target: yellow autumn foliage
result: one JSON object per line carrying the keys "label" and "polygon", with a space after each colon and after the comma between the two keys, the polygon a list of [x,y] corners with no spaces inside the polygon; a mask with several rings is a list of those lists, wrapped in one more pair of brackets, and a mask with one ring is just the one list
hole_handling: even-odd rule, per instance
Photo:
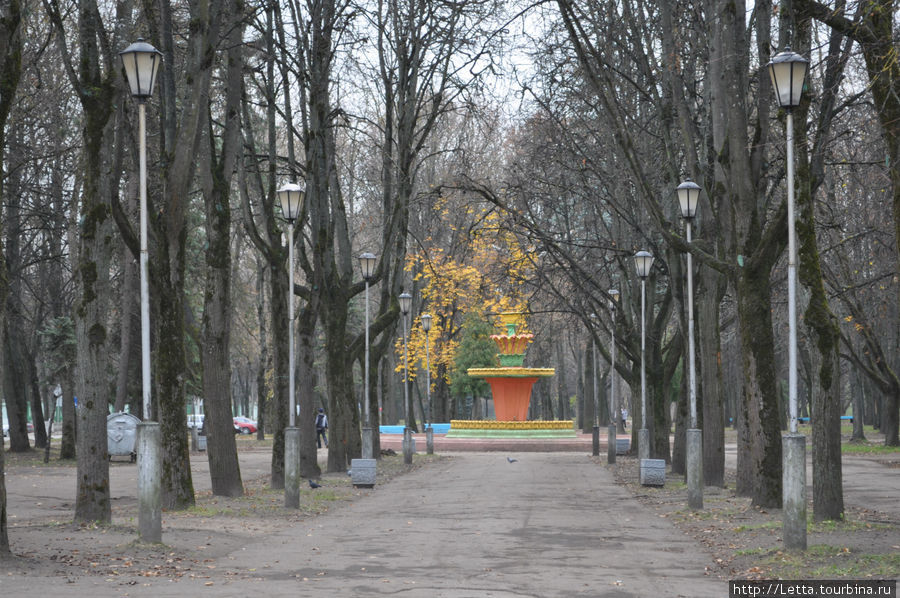
{"label": "yellow autumn foliage", "polygon": [[[478,224],[471,227],[466,247],[440,247],[428,239],[418,251],[408,256],[406,268],[414,277],[420,289],[424,313],[432,314],[432,326],[427,338],[433,385],[439,365],[445,365],[445,375],[448,381],[459,343],[459,329],[464,315],[474,310],[485,315],[497,323],[499,333],[505,333],[496,316],[503,312],[528,312],[524,283],[532,273],[537,257],[533,249],[523,246],[517,237],[503,228],[499,214],[486,208],[475,208],[470,205],[464,208],[467,219]],[[408,346],[410,378],[425,375],[425,334],[418,314],[411,320]],[[397,373],[403,373],[403,346],[401,333],[394,344],[398,360]],[[453,210],[446,201],[439,201],[436,208],[443,221],[449,221]],[[527,323],[516,328],[518,333],[527,333]]]}

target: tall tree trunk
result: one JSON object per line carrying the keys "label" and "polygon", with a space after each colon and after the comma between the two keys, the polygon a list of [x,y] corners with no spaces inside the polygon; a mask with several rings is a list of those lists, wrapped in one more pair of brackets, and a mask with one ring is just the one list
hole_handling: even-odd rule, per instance
{"label": "tall tree trunk", "polygon": [[[135,349],[135,336],[133,332],[135,328],[135,323],[140,324],[140,319],[135,317],[135,298],[139,296],[139,290],[135,283],[138,279],[137,266],[130,251],[127,247],[123,253],[121,301],[121,331],[120,336],[118,369],[114,411],[119,412],[124,411],[129,394],[129,382],[134,379],[134,372],[132,356]],[[139,412],[132,411],[136,416]],[[141,345],[137,344],[138,350]]]}
{"label": "tall tree trunk", "polygon": [[[8,172],[4,169],[6,149],[6,127],[10,111],[14,103],[21,76],[22,41],[21,26],[21,6],[18,0],[11,0],[0,5],[0,216],[2,216],[2,208],[7,202],[8,196],[4,183]],[[4,450],[0,443],[0,558],[8,556],[10,552],[8,529],[7,500],[5,477]],[[5,334],[6,326],[6,308],[9,292],[9,285],[7,262],[2,246],[0,246],[0,337],[0,341],[5,345],[7,341]],[[2,238],[3,217],[0,217],[0,238]]]}
{"label": "tall tree trunk", "polygon": [[[58,233],[49,235],[47,241],[47,251],[50,259],[47,265],[47,294],[49,298],[49,316],[59,336],[52,339],[53,346],[50,352],[54,366],[53,379],[57,379],[62,389],[62,420],[59,459],[76,459],[76,414],[74,401],[75,393],[75,376],[74,323],[72,317],[71,293],[65,291],[69,277],[68,259],[62,249],[64,240],[71,246],[78,245],[74,241],[74,223],[77,219],[77,211],[67,210],[68,202],[64,197],[64,180],[67,174],[60,167],[51,173],[50,208],[53,229]],[[81,176],[76,173],[71,196],[76,197],[80,194]],[[59,140],[54,151],[62,151],[63,140]]]}
{"label": "tall tree trunk", "polygon": [[865,406],[865,387],[862,379],[863,377],[858,368],[851,366],[850,377],[851,382],[850,387],[850,392],[852,396],[853,430],[851,441],[866,441],[864,430]]}
{"label": "tall tree trunk", "polygon": [[[345,471],[351,459],[361,454],[360,436],[358,432],[359,422],[352,379],[352,363],[346,360],[346,343],[337,340],[344,337],[336,329],[329,334],[329,328],[334,327],[343,330],[346,321],[335,321],[333,312],[325,326],[326,340],[326,379],[328,387],[329,405],[329,429],[328,472]],[[329,336],[338,338],[333,342],[329,342]]]}
{"label": "tall tree trunk", "polygon": [[[798,13],[821,21],[857,42],[864,57],[871,92],[888,155],[887,166],[890,179],[897,254],[897,270],[900,270],[900,92],[900,65],[896,59],[896,47],[894,35],[896,4],[893,0],[866,0],[859,8],[859,18],[848,18],[842,10],[836,10],[828,4],[811,0],[794,0],[793,7]],[[896,391],[886,395],[884,418],[885,443],[894,446],[900,445],[900,436],[898,432],[898,416],[900,412],[900,397]],[[896,374],[890,373],[890,377],[896,379]]]}
{"label": "tall tree trunk", "polygon": [[[699,385],[702,421],[703,447],[703,479],[705,485],[723,487],[725,471],[725,445],[724,433],[725,419],[722,383],[721,334],[719,324],[719,305],[724,292],[724,282],[718,273],[709,268],[702,268],[699,273],[700,281],[697,305],[698,311],[697,319],[700,357]],[[742,384],[739,379],[734,384]]]}
{"label": "tall tree trunk", "polygon": [[[111,181],[104,180],[111,170],[106,160],[117,154],[112,142],[116,121],[111,107],[117,95],[110,80],[100,80],[85,73],[84,80],[92,79],[104,90],[105,101],[95,101],[91,98],[82,98],[85,122],[83,131],[85,183],[81,200],[80,241],[76,274],[78,300],[75,306],[75,326],[78,351],[76,384],[78,400],[77,421],[77,481],[75,521],[110,522],[111,512],[106,427],[109,404],[108,359],[110,348],[107,319],[110,298],[109,273],[112,250],[112,222],[107,199]],[[90,69],[99,68],[95,61]],[[83,15],[82,20],[91,20]]]}
{"label": "tall tree trunk", "polygon": [[[49,442],[45,416],[44,404],[41,395],[37,369],[34,358],[34,354],[31,350],[26,348],[25,351],[25,362],[27,378],[23,381],[25,386],[28,390],[28,394],[30,399],[33,426],[35,441],[35,448],[47,448]],[[51,411],[48,415],[51,419],[53,415]]]}
{"label": "tall tree trunk", "polygon": [[[251,240],[262,255],[268,278],[271,321],[271,393],[264,413],[259,413],[273,437],[271,465],[271,485],[273,489],[283,489],[285,481],[284,444],[284,429],[288,423],[288,335],[290,328],[287,315],[288,276],[285,269],[288,251],[282,240],[283,229],[276,219],[274,209],[276,185],[277,148],[274,61],[276,54],[272,32],[273,18],[270,10],[267,14],[267,60],[264,92],[266,96],[266,176],[256,164],[250,163],[247,171],[241,167],[241,190],[245,227]],[[243,124],[246,132],[245,143],[248,148],[246,155],[252,157],[257,154],[248,100],[245,96],[243,103]],[[261,223],[257,227],[250,199],[251,195],[261,198],[258,211],[261,215]],[[264,360],[260,367],[269,367]],[[260,317],[260,327],[265,325]]]}
{"label": "tall tree trunk", "polygon": [[[158,240],[157,253],[151,261],[151,281],[157,284],[150,290],[157,302],[157,415],[161,425],[162,447],[162,504],[164,508],[184,509],[195,503],[187,437],[186,390],[190,375],[187,365],[185,312],[187,308],[185,290],[186,281],[187,227],[186,215],[192,190],[201,141],[206,130],[210,99],[209,92],[220,28],[226,13],[222,0],[190,0],[188,6],[191,22],[184,72],[190,74],[180,95],[175,83],[177,73],[173,68],[163,68],[160,73],[160,97],[162,101],[162,161],[165,166],[159,216],[151,219]],[[157,26],[165,65],[177,65],[173,6],[161,2]]]}
{"label": "tall tree trunk", "polygon": [[[119,39],[120,30],[114,35],[104,29],[99,9],[93,0],[80,0],[78,22],[79,57],[74,61],[68,50],[63,19],[55,5],[44,4],[56,32],[56,41],[67,64],[72,86],[77,90],[83,111],[82,136],[83,149],[82,160],[83,182],[78,230],[79,234],[74,276],[76,281],[75,332],[77,347],[77,369],[76,392],[78,397],[77,458],[78,480],[76,493],[75,516],[76,521],[110,521],[111,514],[106,429],[106,422],[110,400],[108,373],[108,356],[110,348],[107,320],[110,302],[110,264],[113,252],[111,205],[118,192],[122,161],[122,120],[119,72],[114,66],[116,59],[107,41]],[[125,23],[124,15],[118,12],[116,22]]]}
{"label": "tall tree trunk", "polygon": [[[143,414],[143,403],[140,390],[136,393],[131,394],[141,379],[141,364],[140,318],[139,303],[140,299],[138,261],[135,257],[131,247],[126,244],[122,252],[120,303],[121,318],[118,369],[115,394],[115,412],[123,412],[131,396],[135,408],[129,412],[143,419],[149,418],[149,414]],[[125,208],[130,221],[136,221],[139,217],[139,174],[136,170],[138,166],[133,166],[128,176]]]}
{"label": "tall tree trunk", "polygon": [[[782,444],[779,426],[777,380],[774,362],[774,341],[771,323],[770,274],[784,247],[785,209],[780,209],[772,219],[760,211],[765,158],[761,153],[768,137],[771,90],[768,79],[761,77],[754,114],[747,97],[750,50],[750,38],[745,17],[745,2],[727,3],[706,2],[712,28],[709,54],[715,179],[711,192],[720,209],[719,223],[728,251],[728,272],[736,290],[742,342],[744,391],[739,420],[743,417],[739,443],[739,454],[750,459],[739,461],[741,489],[749,491],[755,505],[768,507],[781,506],[782,474]],[[764,63],[769,53],[771,6],[757,2],[756,52]]]}
{"label": "tall tree trunk", "polygon": [[321,306],[320,317],[325,335],[326,381],[328,390],[329,432],[328,472],[345,471],[351,459],[360,455],[359,412],[352,376],[355,352],[351,350],[347,329],[349,299],[364,288],[362,284],[354,285],[350,242],[346,211],[337,174],[336,142],[334,128],[335,113],[331,93],[334,54],[335,29],[342,18],[344,5],[329,0],[312,4],[308,17],[309,36],[306,54],[307,58],[308,126],[305,135],[307,191],[306,196],[310,227],[310,256],[301,246],[301,261],[313,286],[310,293]]}
{"label": "tall tree trunk", "polygon": [[10,555],[10,549],[8,527],[7,502],[7,496],[5,484],[5,450],[0,450],[0,561]]}
{"label": "tall tree trunk", "polygon": [[267,380],[267,372],[270,366],[270,359],[268,349],[268,321],[269,313],[266,309],[266,303],[267,287],[265,279],[266,270],[264,262],[261,256],[257,255],[256,266],[257,319],[258,323],[260,352],[259,352],[256,376],[257,398],[257,440],[264,440],[268,417],[268,401],[270,386]]}
{"label": "tall tree trunk", "polygon": [[292,329],[288,320],[287,300],[288,282],[285,270],[286,258],[286,248],[282,247],[280,261],[277,257],[269,262],[269,277],[271,289],[273,362],[274,380],[273,397],[268,411],[273,441],[271,468],[271,484],[273,489],[283,489],[285,482],[285,430],[289,422],[288,377],[289,364],[288,347],[288,335]]}
{"label": "tall tree trunk", "polygon": [[[23,302],[23,277],[25,272],[21,248],[21,241],[23,237],[21,207],[22,196],[20,158],[21,132],[14,132],[10,135],[3,135],[9,147],[7,170],[4,185],[5,193],[5,255],[7,270],[8,295],[3,309],[5,313],[2,364],[3,395],[6,399],[9,423],[10,451],[17,452],[30,450],[31,446],[27,430],[28,408],[31,402],[28,349],[26,345],[27,333],[25,306]],[[37,428],[35,438],[37,442]]]}
{"label": "tall tree trunk", "polygon": [[[231,226],[231,183],[241,142],[241,114],[243,63],[242,54],[243,0],[231,0],[224,3],[226,32],[224,128],[220,139],[212,138],[212,126],[209,135],[208,166],[202,177],[204,181],[204,202],[207,222],[206,281],[202,327],[202,352],[203,384],[206,413],[205,423],[208,439],[208,456],[213,494],[223,496],[243,496],[243,487],[235,440],[232,408],[231,361],[232,273]],[[211,123],[212,114],[206,117]]]}
{"label": "tall tree trunk", "polygon": [[[673,447],[672,451],[671,472],[673,475],[686,474],[686,430],[690,427],[689,406],[689,383],[686,364],[682,371],[679,393],[679,399],[676,405],[675,430]],[[687,362],[687,356],[686,354],[683,361]]]}
{"label": "tall tree trunk", "polygon": [[300,313],[297,326],[298,349],[298,402],[300,409],[297,422],[300,432],[300,476],[310,478],[320,477],[321,471],[317,456],[315,417],[317,410],[315,402],[316,390],[316,326],[319,310],[319,295],[314,293]]}
{"label": "tall tree trunk", "polygon": [[656,283],[651,275],[647,285],[647,326],[646,351],[647,367],[646,371],[647,387],[648,428],[650,432],[650,457],[656,459],[664,459],[668,464],[671,460],[670,445],[671,416],[669,405],[669,390],[678,362],[684,352],[681,333],[677,334],[666,349],[665,360],[663,353],[663,343],[673,307],[674,297],[671,288],[667,289],[661,300],[654,302],[652,298],[656,296]]}
{"label": "tall tree trunk", "polygon": [[441,362],[434,365],[435,371],[432,378],[435,389],[432,398],[434,405],[436,422],[449,422],[452,418],[452,407],[450,391],[449,387],[446,381],[447,371],[447,367],[446,363]]}
{"label": "tall tree trunk", "polygon": [[584,397],[580,423],[583,434],[591,434],[595,419],[595,400],[598,396],[600,382],[597,375],[597,367],[596,352],[591,340],[588,340],[583,354],[585,367],[584,370]]}
{"label": "tall tree trunk", "polygon": [[72,368],[66,368],[61,372],[62,400],[62,434],[60,444],[59,459],[72,459],[76,458],[76,435],[75,424],[76,420],[75,395],[75,383]]}
{"label": "tall tree trunk", "polygon": [[[2,338],[3,342],[2,351],[2,373],[3,393],[6,403],[9,427],[10,452],[24,452],[30,450],[31,446],[27,430],[27,395],[22,383],[25,378],[24,371],[24,365],[21,360],[20,347],[16,347],[19,335],[9,327],[10,317],[4,316]],[[8,303],[2,307],[4,314],[9,314],[9,307]]]}
{"label": "tall tree trunk", "polygon": [[576,395],[574,419],[576,428],[583,428],[584,412],[585,393],[589,392],[586,388],[586,366],[581,348],[581,342],[576,339],[573,343],[573,354],[575,362],[576,376]]}
{"label": "tall tree trunk", "polygon": [[900,406],[900,386],[892,385],[889,390],[881,395],[880,407],[881,411],[881,423],[880,430],[885,436],[884,446],[900,446],[900,437],[898,437],[898,406]]}
{"label": "tall tree trunk", "polygon": [[802,318],[814,346],[810,348],[812,365],[810,382],[811,404],[813,476],[813,510],[816,521],[842,519],[844,510],[841,452],[841,385],[840,336],[837,321],[829,306],[823,280],[815,231],[815,206],[809,184],[802,183],[811,179],[803,124],[806,120],[801,118],[797,128],[800,148],[797,173],[799,218],[797,224],[799,263],[799,281],[809,292],[809,302]]}
{"label": "tall tree trunk", "polygon": [[770,302],[769,268],[764,268],[760,271],[748,266],[739,280],[737,297],[740,320],[745,379],[743,400],[740,408],[745,420],[741,425],[747,431],[739,436],[739,455],[743,449],[748,460],[746,470],[739,466],[739,475],[749,472],[750,478],[739,485],[739,492],[747,492],[755,505],[765,507],[777,507],[781,505],[782,495],[782,459],[780,423],[776,384]]}
{"label": "tall tree trunk", "polygon": [[[567,419],[568,407],[568,385],[569,387],[567,361],[565,358],[565,351],[564,342],[560,337],[555,344],[557,367],[556,371],[557,381],[557,413],[558,419],[563,420]],[[616,374],[611,372],[611,376]],[[616,400],[612,396],[611,400]]]}

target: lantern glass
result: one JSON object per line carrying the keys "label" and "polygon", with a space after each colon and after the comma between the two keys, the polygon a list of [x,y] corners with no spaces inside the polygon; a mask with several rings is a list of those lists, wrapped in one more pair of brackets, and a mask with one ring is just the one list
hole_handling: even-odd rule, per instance
{"label": "lantern glass", "polygon": [[374,254],[368,252],[361,254],[358,258],[361,272],[364,279],[368,281],[373,277],[377,259]]}
{"label": "lantern glass", "polygon": [[420,318],[421,320],[423,330],[426,332],[430,331],[432,322],[432,316],[429,314],[422,314]]}
{"label": "lantern glass", "polygon": [[800,101],[805,78],[808,69],[809,61],[800,55],[787,48],[774,57],[767,65],[778,103],[782,108],[791,108],[797,106]]}
{"label": "lantern glass", "polygon": [[636,270],[639,277],[643,279],[649,276],[649,275],[654,258],[649,252],[643,251],[638,251],[634,257]]}
{"label": "lantern glass", "polygon": [[687,180],[679,185],[676,189],[682,216],[684,219],[691,219],[695,217],[696,213],[699,196],[701,188],[694,182]]}
{"label": "lantern glass", "polygon": [[619,291],[615,289],[611,289],[608,293],[611,299],[611,306],[614,310],[619,299],[619,295],[620,295]]}
{"label": "lantern glass", "polygon": [[138,39],[138,41],[132,44],[120,53],[132,95],[139,99],[145,99],[152,95],[156,77],[161,63],[162,53],[142,39]]}
{"label": "lantern glass", "polygon": [[282,211],[283,217],[289,222],[293,222],[299,215],[303,202],[305,194],[305,189],[299,185],[294,183],[290,183],[285,185],[276,192]]}
{"label": "lantern glass", "polygon": [[404,315],[408,314],[411,308],[412,296],[408,293],[404,292],[398,296],[401,313]]}

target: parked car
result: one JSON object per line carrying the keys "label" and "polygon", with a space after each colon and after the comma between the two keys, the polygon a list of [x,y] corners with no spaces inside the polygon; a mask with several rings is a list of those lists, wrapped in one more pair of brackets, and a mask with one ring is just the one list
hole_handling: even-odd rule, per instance
{"label": "parked car", "polygon": [[249,435],[257,432],[257,422],[242,416],[233,417],[235,431],[241,434]]}
{"label": "parked car", "polygon": [[202,428],[205,416],[202,414],[187,414],[187,419],[188,429],[195,428],[199,429]]}

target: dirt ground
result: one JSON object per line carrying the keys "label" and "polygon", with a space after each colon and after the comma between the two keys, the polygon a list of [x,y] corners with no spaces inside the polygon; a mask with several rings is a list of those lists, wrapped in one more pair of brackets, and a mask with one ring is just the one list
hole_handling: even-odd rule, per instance
{"label": "dirt ground", "polygon": [[[353,488],[346,474],[325,474],[321,490],[302,489],[301,510],[283,508],[283,491],[268,488],[269,447],[242,438],[240,456],[246,495],[235,500],[210,495],[205,453],[192,455],[197,506],[187,511],[163,513],[164,545],[145,545],[136,542],[135,465],[117,460],[111,464],[113,523],[107,526],[73,525],[74,464],[42,463],[40,454],[6,455],[10,537],[14,557],[0,560],[0,596],[16,580],[52,578],[72,584],[87,579],[129,587],[154,578],[193,580],[211,585],[228,579],[253,578],[253,571],[231,565],[243,547],[292,527],[303,526],[365,498],[373,491]],[[741,578],[828,579],[897,578],[900,570],[900,452],[844,457],[846,520],[812,525],[808,540],[810,548],[806,553],[784,552],[781,547],[781,511],[754,509],[745,498],[735,496],[733,479],[728,480],[724,489],[706,487],[703,511],[692,512],[686,508],[686,488],[681,477],[669,475],[664,488],[647,488],[637,484],[637,459],[620,457],[615,465],[607,465],[604,458],[587,458],[610,474],[636,501],[692,538],[696,551],[708,555],[705,575],[722,580]],[[389,485],[394,478],[421,468],[432,468],[455,456],[418,456],[410,469],[399,456],[387,456],[378,467],[378,488]]]}
{"label": "dirt ground", "polygon": [[[149,578],[204,578],[217,569],[217,559],[254,540],[337,508],[368,491],[354,489],[345,475],[325,474],[320,480],[322,491],[301,488],[301,509],[284,509],[284,491],[269,488],[270,447],[241,438],[240,459],[246,496],[238,498],[215,497],[210,494],[206,453],[192,453],[192,466],[197,506],[185,511],[164,511],[163,516],[163,545],[148,545],[137,542],[136,466],[126,460],[113,459],[110,465],[113,524],[100,526],[73,524],[75,482],[74,463],[45,465],[37,452],[21,455],[6,453],[7,484],[10,542],[13,558],[0,560],[0,590],[3,584],[2,574],[9,576],[59,577],[70,580],[85,576],[114,577],[124,575]],[[386,483],[395,475],[408,471],[401,458],[387,457],[379,471],[379,483]],[[320,450],[320,464],[324,470],[327,453]],[[421,458],[412,467],[422,467],[429,461]]]}
{"label": "dirt ground", "polygon": [[[638,464],[636,459],[619,459],[613,467],[617,483],[626,486],[639,502],[654,509],[660,518],[666,518],[691,537],[713,557],[709,572],[723,579],[832,579],[897,578],[900,574],[900,519],[896,489],[900,484],[900,452],[891,455],[851,456],[844,458],[845,487],[852,486],[854,477],[874,466],[890,482],[889,501],[851,488],[845,489],[845,520],[840,522],[812,523],[807,536],[808,550],[804,553],[783,550],[781,509],[762,509],[751,506],[749,498],[736,496],[733,470],[727,470],[725,488],[705,487],[703,510],[693,511],[687,508],[687,488],[683,477],[668,474],[664,488],[641,487],[638,483]],[[809,490],[808,519],[814,518]]]}

